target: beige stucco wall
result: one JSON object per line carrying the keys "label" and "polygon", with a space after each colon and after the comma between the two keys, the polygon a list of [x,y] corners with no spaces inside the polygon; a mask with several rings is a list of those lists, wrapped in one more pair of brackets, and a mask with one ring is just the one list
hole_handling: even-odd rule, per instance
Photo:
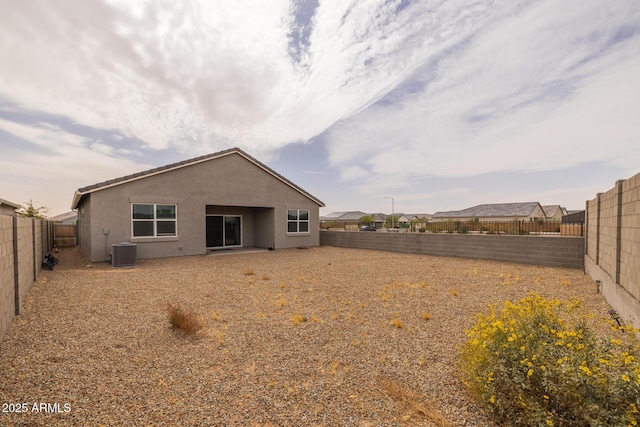
{"label": "beige stucco wall", "polygon": [[77,237],[77,245],[84,251],[88,258],[91,258],[92,237],[91,228],[92,223],[90,214],[92,203],[92,197],[86,197],[78,208]]}
{"label": "beige stucco wall", "polygon": [[[204,254],[206,242],[205,230],[207,207],[229,214],[237,213],[243,215],[243,234],[244,246],[268,247],[271,243],[277,248],[319,245],[319,205],[238,154],[234,153],[225,156],[147,177],[109,188],[98,190],[85,197],[79,207],[79,225],[80,243],[92,262],[106,261],[112,244],[120,242],[133,242],[137,244],[138,259]],[[161,203],[177,205],[177,237],[151,238],[132,238],[131,223],[131,203]],[[286,209],[308,209],[310,213],[309,234],[289,235],[286,231]]]}
{"label": "beige stucco wall", "polygon": [[607,300],[624,320],[632,323],[640,328],[640,173],[628,179],[618,181],[615,187],[604,193],[600,193],[595,199],[586,202],[587,239],[585,262],[586,271],[593,279],[602,281],[602,291]]}

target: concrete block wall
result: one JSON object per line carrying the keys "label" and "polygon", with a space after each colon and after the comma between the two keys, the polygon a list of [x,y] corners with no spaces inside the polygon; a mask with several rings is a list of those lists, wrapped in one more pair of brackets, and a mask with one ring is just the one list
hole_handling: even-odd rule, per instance
{"label": "concrete block wall", "polygon": [[633,295],[635,299],[640,300],[640,174],[639,174],[622,183],[622,191],[621,236],[620,249],[621,253],[620,260],[620,283]]}
{"label": "concrete block wall", "polygon": [[615,271],[616,257],[617,212],[618,208],[617,201],[617,187],[600,195],[600,224],[599,261],[601,266],[607,271]]}
{"label": "concrete block wall", "polygon": [[584,264],[584,237],[534,236],[515,236],[431,233],[334,232],[324,230],[320,235],[320,245],[380,250],[396,252],[469,258],[568,268],[582,268]]}
{"label": "concrete block wall", "polygon": [[613,188],[604,193],[600,193],[592,200],[586,202],[587,239],[587,249],[585,257],[585,271],[595,280],[600,280],[602,284],[602,291],[608,302],[626,322],[630,322],[636,327],[640,328],[640,173],[628,179],[617,181]]}
{"label": "concrete block wall", "polygon": [[13,217],[6,215],[0,215],[0,339],[3,337],[15,315],[14,280],[14,263],[13,240]]}
{"label": "concrete block wall", "polygon": [[[0,341],[6,332],[11,322],[22,309],[25,300],[40,272],[44,255],[50,248],[52,243],[52,228],[49,221],[30,218],[21,218],[5,215],[0,215]],[[18,291],[18,305],[16,301],[16,287]]]}
{"label": "concrete block wall", "polygon": [[594,216],[598,209],[598,204],[597,199],[586,202],[585,217],[585,253],[590,256],[595,260],[597,258],[598,248],[598,238],[597,234],[598,230],[597,216]]}
{"label": "concrete block wall", "polygon": [[35,279],[34,270],[34,258],[33,235],[33,219],[29,218],[17,218],[18,223],[17,227],[18,239],[18,258],[19,302],[19,311]]}

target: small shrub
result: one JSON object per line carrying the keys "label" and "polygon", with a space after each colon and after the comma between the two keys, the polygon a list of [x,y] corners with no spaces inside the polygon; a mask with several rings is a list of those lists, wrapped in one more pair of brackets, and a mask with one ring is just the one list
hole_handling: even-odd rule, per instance
{"label": "small shrub", "polygon": [[390,324],[399,329],[403,328],[404,326],[401,320],[397,318],[395,318],[391,320]]}
{"label": "small shrub", "polygon": [[290,318],[291,322],[295,325],[297,325],[299,324],[307,321],[307,318],[302,314],[292,314]]}
{"label": "small shrub", "polygon": [[244,272],[244,275],[250,276],[255,275],[255,271],[254,273],[253,269],[249,269]]}
{"label": "small shrub", "polygon": [[488,408],[498,423],[513,426],[619,426],[636,425],[640,419],[640,344],[635,333],[620,334],[619,338],[605,339],[597,337],[587,326],[577,301],[546,300],[534,293],[516,303],[506,302],[500,313],[492,305],[487,313],[478,315],[475,324],[467,331],[468,341],[462,346],[460,356],[462,374],[471,390]]}
{"label": "small shrub", "polygon": [[188,335],[192,335],[195,334],[201,330],[203,326],[202,322],[196,314],[184,311],[174,304],[168,303],[167,308],[168,316],[171,327],[175,330],[179,330]]}
{"label": "small shrub", "polygon": [[427,312],[423,312],[421,315],[421,317],[425,320],[429,320],[431,319],[431,315]]}

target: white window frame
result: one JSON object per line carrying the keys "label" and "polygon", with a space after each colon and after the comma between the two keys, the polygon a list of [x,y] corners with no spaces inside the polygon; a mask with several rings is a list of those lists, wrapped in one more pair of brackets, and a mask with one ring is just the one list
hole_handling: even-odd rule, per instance
{"label": "white window frame", "polygon": [[[131,203],[131,233],[132,239],[137,239],[152,238],[156,239],[161,238],[173,238],[178,236],[178,205],[169,203]],[[136,236],[134,233],[134,222],[153,222],[153,235]],[[135,219],[134,216],[134,205],[140,205],[153,206],[153,218]],[[175,218],[157,218],[157,206],[173,206],[175,213]],[[164,233],[162,234],[158,234],[158,222],[175,222],[175,233],[169,234]]]}
{"label": "white window frame", "polygon": [[[287,234],[292,235],[305,235],[310,234],[310,209],[286,209],[286,226]],[[294,211],[296,212],[296,219],[292,220],[289,219],[289,212]],[[300,231],[300,223],[307,223],[307,231]],[[307,220],[301,220],[300,218],[300,212],[307,212]],[[296,231],[289,231],[289,224],[296,224]]]}

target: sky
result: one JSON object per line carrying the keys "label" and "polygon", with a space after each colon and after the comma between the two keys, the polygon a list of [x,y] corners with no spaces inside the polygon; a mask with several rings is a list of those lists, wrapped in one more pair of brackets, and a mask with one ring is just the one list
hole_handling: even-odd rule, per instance
{"label": "sky", "polygon": [[241,0],[191,1],[59,0],[0,0],[0,199],[49,207],[49,216],[70,211],[74,190],[102,181],[234,147],[241,148],[323,201],[322,216],[334,211],[392,212],[407,213],[430,213],[468,208],[479,204],[535,201],[583,210],[587,201],[640,171],[640,4],[637,0],[490,1],[478,0],[271,0],[264,2]]}

